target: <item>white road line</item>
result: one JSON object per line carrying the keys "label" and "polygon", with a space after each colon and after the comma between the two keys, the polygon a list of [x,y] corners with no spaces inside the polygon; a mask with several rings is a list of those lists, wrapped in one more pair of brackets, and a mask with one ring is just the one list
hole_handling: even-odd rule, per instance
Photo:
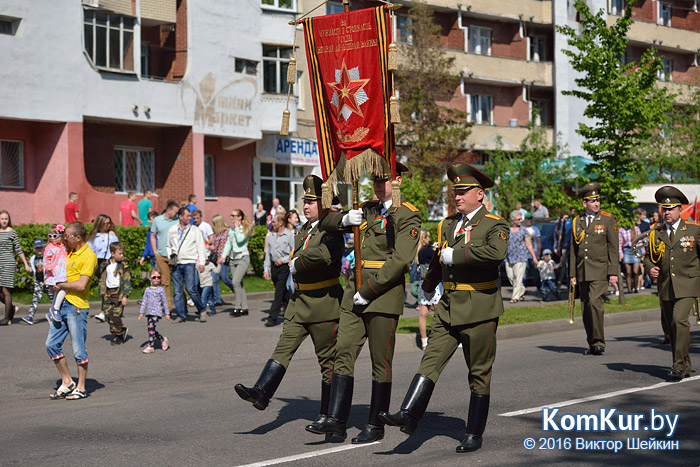
{"label": "white road line", "polygon": [[260,467],[273,465],[305,459],[324,455],[348,450],[368,446],[379,444],[379,440],[371,443],[355,445],[347,445],[297,455],[280,458],[239,466],[240,467]]}
{"label": "white road line", "polygon": [[690,377],[677,382],[663,382],[650,386],[633,388],[592,396],[570,400],[522,410],[500,414],[499,416],[510,417],[528,414],[542,411],[542,409],[549,407],[562,407],[587,402],[615,397],[621,395],[644,391],[656,389],[664,387],[692,381],[700,380],[700,375],[696,376]]}

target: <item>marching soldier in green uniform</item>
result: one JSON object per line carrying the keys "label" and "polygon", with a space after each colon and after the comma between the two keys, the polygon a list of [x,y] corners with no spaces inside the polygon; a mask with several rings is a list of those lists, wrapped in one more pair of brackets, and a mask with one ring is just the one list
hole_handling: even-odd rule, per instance
{"label": "marching soldier in green uniform", "polygon": [[304,180],[303,211],[307,221],[297,234],[289,265],[295,284],[295,291],[285,312],[283,330],[273,354],[266,364],[258,380],[252,388],[238,384],[234,387],[238,395],[259,410],[264,410],[278,387],[295,352],[307,336],[311,335],[322,373],[321,407],[319,418],[309,426],[314,426],[326,419],[330,395],[333,348],[335,344],[343,291],[339,281],[344,242],[342,235],[326,232],[320,228],[321,221],[329,212],[321,207],[321,178],[309,174]]}
{"label": "marching soldier in green uniform", "polygon": [[689,315],[700,291],[700,228],[698,224],[680,219],[681,204],[689,204],[686,196],[673,186],[663,186],[656,191],[655,197],[662,209],[662,222],[658,223],[649,235],[649,253],[645,259],[645,267],[651,278],[657,280],[662,317],[665,323],[665,328],[669,330],[673,361],[672,368],[667,375],[668,379],[677,380],[690,376],[691,368],[689,353],[690,330]]}
{"label": "marching soldier in green uniform", "polygon": [[600,210],[600,185],[596,182],[590,182],[582,188],[580,194],[585,212],[573,219],[570,255],[570,277],[572,286],[579,286],[582,308],[582,315],[589,349],[584,352],[585,355],[602,355],[605,350],[604,327],[604,302],[609,281],[613,285],[618,283],[619,262],[618,249],[619,242],[616,221],[612,215]]}
{"label": "marching soldier in green uniform", "polygon": [[469,370],[468,380],[471,393],[465,438],[456,450],[459,454],[480,449],[488,414],[492,368],[496,352],[496,331],[500,315],[504,312],[502,298],[498,284],[499,266],[506,256],[509,236],[509,225],[503,218],[489,213],[483,205],[484,190],[495,184],[485,175],[470,165],[462,162],[454,162],[446,171],[453,184],[452,190],[458,214],[442,220],[438,228],[439,253],[434,256],[422,286],[427,298],[442,280],[444,293],[437,306],[431,328],[428,344],[417,373],[414,377],[399,412],[395,414],[381,413],[380,418],[388,425],[401,427],[401,431],[410,435],[414,432],[428,405],[435,383],[460,344]]}
{"label": "marching soldier in green uniform", "polygon": [[[355,279],[353,271],[344,291],[332,379],[332,393],[329,417],[318,427],[306,427],[311,432],[344,439],[346,435],[346,425],[352,400],[355,361],[365,342],[368,341],[372,365],[372,391],[368,422],[358,436],[352,439],[353,444],[367,443],[382,439],[384,435],[384,426],[378,417],[379,412],[389,408],[392,376],[392,364],[395,342],[395,332],[399,317],[402,313],[405,294],[405,274],[416,252],[421,221],[421,216],[417,208],[405,201],[396,207],[392,203],[392,184],[390,171],[385,167],[383,176],[373,178],[374,192],[378,200],[364,203],[361,209],[329,214],[323,221],[323,228],[332,232],[344,232],[354,225],[360,225],[360,238],[355,238],[355,242],[361,242],[362,284],[359,290],[355,290]],[[400,173],[407,171],[406,167],[397,162],[397,183],[401,183]]]}

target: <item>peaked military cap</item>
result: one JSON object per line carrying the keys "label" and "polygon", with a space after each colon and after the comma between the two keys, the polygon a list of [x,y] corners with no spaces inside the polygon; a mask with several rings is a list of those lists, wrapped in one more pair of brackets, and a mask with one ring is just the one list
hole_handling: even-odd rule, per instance
{"label": "peaked military cap", "polygon": [[581,190],[579,194],[581,198],[587,201],[593,201],[600,198],[601,188],[598,182],[593,181],[586,184]]}
{"label": "peaked military cap", "polygon": [[313,201],[314,200],[320,200],[322,196],[322,185],[323,181],[320,177],[313,175],[309,175],[304,178],[303,183],[304,194],[302,198],[305,200]]}
{"label": "peaked military cap", "polygon": [[455,161],[447,168],[447,176],[453,184],[452,190],[467,189],[473,187],[480,187],[484,189],[493,187],[494,183],[490,178],[474,167],[462,161]]}
{"label": "peaked military cap", "polygon": [[[384,160],[382,164],[383,174],[381,175],[376,175],[376,174],[371,177],[372,180],[388,180],[393,179],[392,173],[390,168]],[[408,167],[396,160],[396,172],[397,176],[398,176],[405,172],[408,172]]]}
{"label": "peaked military cap", "polygon": [[676,206],[680,206],[682,204],[689,204],[687,197],[679,190],[672,186],[663,186],[656,191],[655,196],[656,201],[664,208],[672,208]]}

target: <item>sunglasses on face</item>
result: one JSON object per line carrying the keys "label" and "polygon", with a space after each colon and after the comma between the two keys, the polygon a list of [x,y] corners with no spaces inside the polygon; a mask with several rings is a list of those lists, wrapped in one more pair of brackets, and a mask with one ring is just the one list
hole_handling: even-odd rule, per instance
{"label": "sunglasses on face", "polygon": [[54,239],[58,238],[62,236],[62,234],[48,234],[48,238],[53,239]]}
{"label": "sunglasses on face", "polygon": [[151,276],[152,281],[154,279],[161,279],[162,276],[158,275],[155,275]]}
{"label": "sunglasses on face", "polygon": [[75,238],[73,237],[79,236],[77,234],[74,234],[70,235],[66,235],[66,237],[64,237],[68,240],[69,239]]}

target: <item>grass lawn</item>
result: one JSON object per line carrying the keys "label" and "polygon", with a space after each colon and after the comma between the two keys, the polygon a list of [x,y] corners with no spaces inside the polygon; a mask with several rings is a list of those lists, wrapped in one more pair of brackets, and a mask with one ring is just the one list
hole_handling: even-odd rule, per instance
{"label": "grass lawn", "polygon": [[[514,307],[507,308],[499,321],[499,326],[513,324],[568,318],[568,302],[562,301],[555,303],[538,306]],[[626,305],[620,305],[616,296],[605,304],[605,314],[659,308],[658,295],[637,295],[635,296],[626,296]],[[418,332],[418,318],[402,318],[399,321],[397,332],[410,334]],[[581,320],[581,304],[577,299],[575,311],[575,320]],[[427,324],[428,330],[432,321],[432,314],[428,317]]]}

